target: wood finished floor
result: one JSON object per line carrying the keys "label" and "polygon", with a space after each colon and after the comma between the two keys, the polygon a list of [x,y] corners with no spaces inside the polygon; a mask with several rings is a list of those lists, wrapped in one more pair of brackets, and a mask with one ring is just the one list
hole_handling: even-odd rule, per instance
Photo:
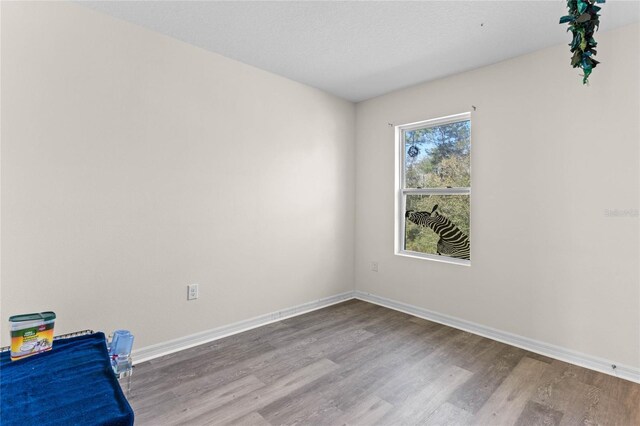
{"label": "wood finished floor", "polygon": [[134,372],[129,400],[135,412],[137,425],[269,425],[295,424],[322,425],[417,425],[640,425],[640,385],[542,356],[514,347],[365,302],[352,300],[137,365]]}

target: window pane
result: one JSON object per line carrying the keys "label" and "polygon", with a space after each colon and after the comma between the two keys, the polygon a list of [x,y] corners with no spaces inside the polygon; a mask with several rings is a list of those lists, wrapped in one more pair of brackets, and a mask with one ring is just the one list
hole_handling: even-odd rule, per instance
{"label": "window pane", "polygon": [[405,228],[405,250],[470,260],[470,244],[469,240],[470,216],[469,195],[406,195]]}
{"label": "window pane", "polygon": [[470,187],[470,121],[468,120],[427,128],[404,131],[405,155],[405,188],[435,188],[458,187]]}

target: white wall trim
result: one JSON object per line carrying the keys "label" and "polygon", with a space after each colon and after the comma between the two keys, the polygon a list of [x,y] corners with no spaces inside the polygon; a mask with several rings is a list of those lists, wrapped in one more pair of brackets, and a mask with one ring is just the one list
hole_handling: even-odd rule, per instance
{"label": "white wall trim", "polygon": [[[579,366],[638,383],[640,383],[640,368],[624,365],[608,360],[578,352],[562,347],[528,338],[429,310],[405,303],[361,291],[355,290],[320,299],[234,323],[134,350],[132,356],[135,363],[139,363],[196,346],[265,325],[339,303],[355,298],[389,308],[494,340]],[[611,368],[613,364],[617,365],[615,370]]]}
{"label": "white wall trim", "polygon": [[353,292],[349,291],[302,304],[252,318],[175,339],[133,350],[132,355],[134,364],[140,363],[146,361],[216,340],[285,319],[349,300],[354,298]]}
{"label": "white wall trim", "polygon": [[[612,361],[578,352],[569,349],[488,327],[472,322],[453,317],[387,298],[356,290],[354,294],[355,298],[409,314],[488,338],[546,356],[593,370],[638,383],[640,383],[640,368],[623,365]],[[616,364],[616,370],[612,369],[612,364]]]}

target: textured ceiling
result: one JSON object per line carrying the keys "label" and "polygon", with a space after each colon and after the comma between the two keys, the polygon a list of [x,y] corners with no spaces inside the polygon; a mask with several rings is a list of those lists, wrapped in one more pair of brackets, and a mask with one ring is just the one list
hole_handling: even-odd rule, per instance
{"label": "textured ceiling", "polygon": [[[172,1],[82,2],[87,6],[200,47],[329,92],[352,101],[360,101],[401,88],[497,62],[555,44],[568,43],[570,38],[565,25],[558,25],[559,17],[565,13],[565,0],[551,1],[458,1],[314,2],[308,1],[286,2],[226,2]],[[601,31],[640,21],[640,1],[608,1],[602,6]]]}

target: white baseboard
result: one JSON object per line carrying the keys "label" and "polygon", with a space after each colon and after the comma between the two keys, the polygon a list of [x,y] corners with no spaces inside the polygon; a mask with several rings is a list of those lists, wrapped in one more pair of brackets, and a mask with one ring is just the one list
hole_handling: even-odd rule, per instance
{"label": "white baseboard", "polygon": [[[356,290],[324,298],[238,322],[187,336],[134,350],[132,356],[135,363],[139,363],[206,343],[235,334],[355,298],[409,314],[514,346],[556,359],[634,382],[640,383],[640,368],[628,366],[561,347],[492,328],[387,298]],[[617,365],[614,370],[611,365]]]}
{"label": "white baseboard", "polygon": [[[357,290],[354,293],[355,298],[389,308],[475,334],[569,363],[635,382],[640,384],[640,368],[622,365],[616,362],[596,357],[532,339],[484,326],[479,324],[442,314],[412,305]],[[614,370],[611,365],[617,365]]]}
{"label": "white baseboard", "polygon": [[206,343],[225,337],[305,313],[355,298],[353,292],[349,291],[344,293],[320,299],[299,305],[245,320],[168,341],[134,350],[133,349],[132,356],[134,364],[139,363]]}

